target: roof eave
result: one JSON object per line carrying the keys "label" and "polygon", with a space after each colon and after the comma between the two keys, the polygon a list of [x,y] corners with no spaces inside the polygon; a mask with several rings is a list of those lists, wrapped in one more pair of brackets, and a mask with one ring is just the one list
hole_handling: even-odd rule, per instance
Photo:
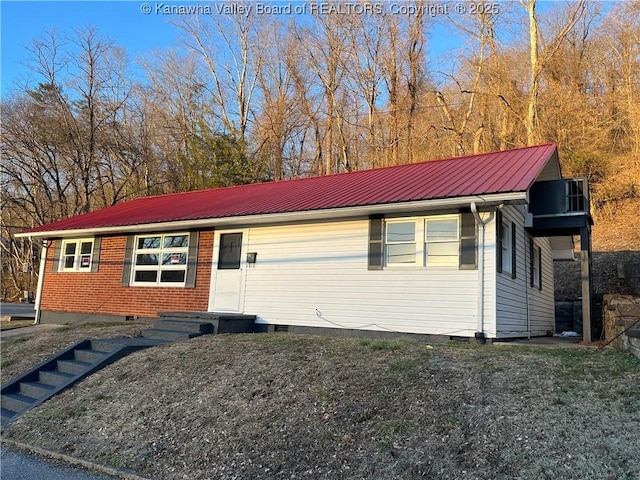
{"label": "roof eave", "polygon": [[528,200],[528,195],[526,191],[491,194],[473,195],[457,197],[394,203],[290,212],[198,219],[128,225],[97,227],[89,228],[16,233],[16,238],[65,238],[104,235],[110,235],[212,228],[230,227],[326,220],[334,220],[355,217],[363,217],[376,214],[410,214],[415,212],[465,207],[476,201],[479,209],[507,203],[514,204],[525,204]]}

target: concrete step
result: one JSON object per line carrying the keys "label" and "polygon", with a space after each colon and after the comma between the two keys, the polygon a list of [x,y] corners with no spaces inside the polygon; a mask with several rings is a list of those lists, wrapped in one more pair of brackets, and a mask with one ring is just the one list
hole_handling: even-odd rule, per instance
{"label": "concrete step", "polygon": [[1,408],[0,425],[0,427],[3,427],[9,423],[14,419],[17,414],[16,412],[5,408]]}
{"label": "concrete step", "polygon": [[45,396],[49,396],[54,390],[55,392],[55,387],[39,382],[20,382],[19,387],[19,393],[26,396],[35,398],[37,399]]}
{"label": "concrete step", "polygon": [[184,331],[203,334],[214,334],[214,325],[210,322],[197,321],[173,318],[167,319],[163,318],[154,322],[153,330],[157,329],[179,331]]}
{"label": "concrete step", "polygon": [[0,400],[2,408],[17,412],[30,408],[37,399],[32,397],[27,396],[16,393],[5,393],[0,396]]}
{"label": "concrete step", "polygon": [[62,385],[66,383],[74,377],[74,375],[61,372],[53,370],[54,371],[43,371],[38,371],[39,381],[42,383],[55,387]]}
{"label": "concrete step", "polygon": [[90,364],[99,362],[103,360],[109,356],[109,352],[104,352],[91,349],[92,350],[84,349],[74,349],[74,360],[81,362],[90,363]]}
{"label": "concrete step", "polygon": [[192,333],[184,331],[175,330],[159,329],[154,328],[154,329],[145,330],[142,334],[144,338],[160,340],[177,341],[187,340],[202,335],[201,333]]}
{"label": "concrete step", "polygon": [[2,407],[1,406],[0,411],[1,414],[4,418],[5,416],[10,418],[16,415],[16,412],[12,410]]}
{"label": "concrete step", "polygon": [[58,372],[74,375],[80,374],[89,369],[93,365],[90,363],[73,360],[56,360],[57,368]]}
{"label": "concrete step", "polygon": [[114,351],[121,347],[117,342],[101,339],[93,339],[89,341],[89,345],[91,350],[107,353],[113,352]]}

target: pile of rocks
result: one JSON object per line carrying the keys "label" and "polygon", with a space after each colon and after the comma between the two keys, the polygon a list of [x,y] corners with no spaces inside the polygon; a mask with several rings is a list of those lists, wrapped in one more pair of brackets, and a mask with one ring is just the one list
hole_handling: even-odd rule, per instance
{"label": "pile of rocks", "polygon": [[603,302],[605,338],[607,342],[612,340],[611,344],[617,348],[627,351],[640,358],[640,298],[626,295],[604,295]]}

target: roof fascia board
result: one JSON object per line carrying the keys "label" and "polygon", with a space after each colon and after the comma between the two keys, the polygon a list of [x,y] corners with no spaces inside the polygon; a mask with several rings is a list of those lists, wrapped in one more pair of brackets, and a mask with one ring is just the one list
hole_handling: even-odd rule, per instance
{"label": "roof fascia board", "polygon": [[480,195],[474,195],[462,197],[392,203],[373,205],[293,212],[274,213],[254,215],[188,220],[142,224],[35,232],[31,233],[27,232],[14,234],[18,238],[64,238],[114,234],[124,234],[209,228],[217,228],[311,221],[322,220],[333,220],[354,217],[362,217],[374,214],[400,214],[439,209],[464,207],[475,201],[480,209],[506,203],[517,204],[525,204],[528,200],[528,192],[512,192],[507,193]]}

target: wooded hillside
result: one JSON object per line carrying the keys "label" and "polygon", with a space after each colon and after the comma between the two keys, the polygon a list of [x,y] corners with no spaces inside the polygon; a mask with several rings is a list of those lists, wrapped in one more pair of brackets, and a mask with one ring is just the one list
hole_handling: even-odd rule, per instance
{"label": "wooded hillside", "polygon": [[[31,81],[20,83],[2,98],[2,298],[13,298],[28,285],[30,274],[23,274],[23,266],[36,267],[39,247],[12,237],[19,230],[146,195],[346,171],[455,156],[549,142],[558,142],[564,176],[584,176],[590,180],[595,227],[594,250],[640,252],[640,2],[548,2],[524,1],[469,5],[466,13],[433,12],[417,1],[409,14],[393,13],[383,3],[367,13],[332,2],[326,13],[299,15],[260,15],[250,9],[249,15],[204,15],[176,17],[175,27],[183,39],[173,48],[136,60],[92,26],[72,32],[45,32],[24,51],[34,74]],[[443,37],[460,38],[460,46],[439,52]]]}

